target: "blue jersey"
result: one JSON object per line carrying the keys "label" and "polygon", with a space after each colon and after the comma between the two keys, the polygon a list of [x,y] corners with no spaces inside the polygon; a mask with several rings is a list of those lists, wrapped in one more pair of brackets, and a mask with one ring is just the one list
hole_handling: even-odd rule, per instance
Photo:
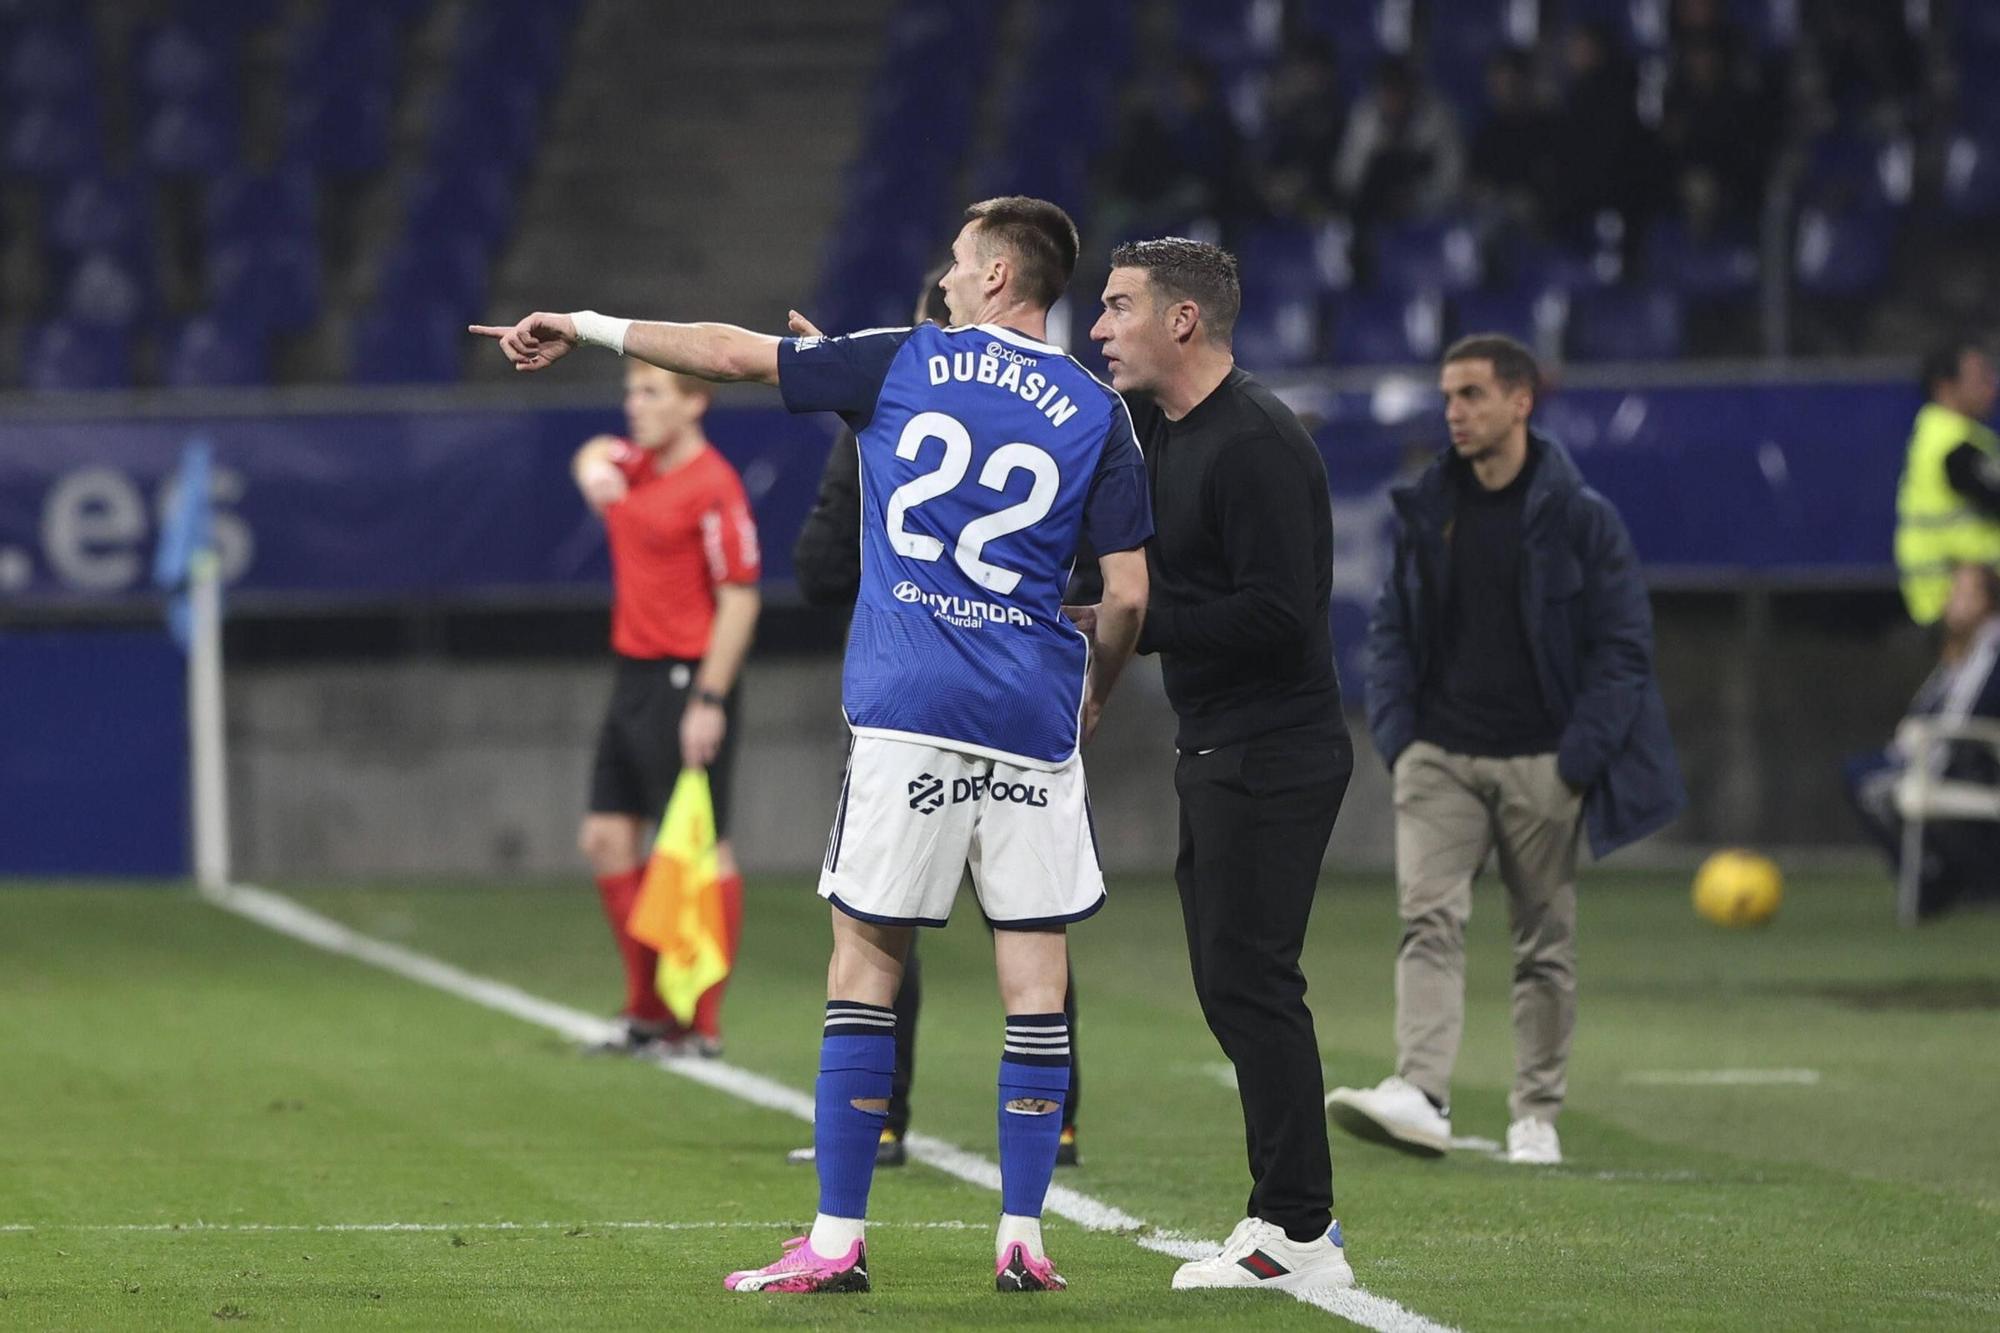
{"label": "blue jersey", "polygon": [[861,469],[861,580],[845,664],[842,703],[855,733],[913,740],[1038,768],[1058,767],[1076,754],[1088,642],[1059,610],[1071,565],[1084,547],[1100,554],[1140,548],[1153,532],[1145,467],[1123,401],[1061,349],[993,325],[944,329],[930,324],[829,338],[795,338],[780,342],[779,385],[790,411],[837,411],[856,432]]}

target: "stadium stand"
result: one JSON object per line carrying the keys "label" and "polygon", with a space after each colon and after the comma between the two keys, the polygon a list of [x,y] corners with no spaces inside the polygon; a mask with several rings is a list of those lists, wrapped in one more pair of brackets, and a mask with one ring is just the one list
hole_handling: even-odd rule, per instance
{"label": "stadium stand", "polygon": [[[891,0],[838,8],[765,0],[680,18],[674,43],[638,40],[658,24],[630,0],[155,0],[127,5],[0,1],[0,387],[379,380],[390,368],[355,361],[355,332],[413,301],[428,325],[550,290],[662,295],[761,324],[803,295],[826,327],[861,327],[904,318],[910,277],[935,261],[962,200],[1002,192],[1040,193],[1072,208],[1096,253],[1134,235],[1181,230],[1235,245],[1255,290],[1243,316],[1245,361],[1268,370],[1417,356],[1450,332],[1497,322],[1574,359],[1891,351],[1943,318],[1966,319],[1999,263],[1977,241],[2000,209],[2000,94],[1978,72],[2000,54],[2000,16],[1973,0],[1868,5],[1812,0],[1035,0],[976,6]],[[392,375],[459,379],[468,360],[438,347]],[[76,329],[115,330],[118,352],[75,354]],[[594,209],[591,246],[572,234],[581,207]],[[655,144],[635,174],[632,142]],[[826,238],[799,260],[799,233]],[[603,133],[615,106],[628,134]]]}

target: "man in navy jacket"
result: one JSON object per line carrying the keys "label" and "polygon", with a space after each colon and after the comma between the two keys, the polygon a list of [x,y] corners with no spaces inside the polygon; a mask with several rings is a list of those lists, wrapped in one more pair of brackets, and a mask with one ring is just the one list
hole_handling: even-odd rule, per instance
{"label": "man in navy jacket", "polygon": [[1394,774],[1398,895],[1404,930],[1397,966],[1397,1073],[1373,1089],[1338,1089],[1328,1097],[1329,1115],[1345,1129],[1428,1155],[1450,1147],[1449,1085],[1463,1026],[1464,927],[1471,912],[1471,881],[1494,853],[1508,896],[1515,959],[1513,993],[1516,1069],[1507,1139],[1509,1161],[1544,1164],[1562,1160],[1555,1124],[1566,1089],[1566,1066],[1575,1014],[1575,872],[1579,837],[1600,857],[1665,825],[1686,802],[1653,669],[1650,603],[1625,526],[1607,500],[1587,487],[1564,448],[1527,427],[1540,379],[1530,351],[1510,338],[1480,334],[1448,349],[1440,372],[1452,445],[1413,485],[1392,493],[1400,521],[1392,570],[1370,621],[1366,707],[1375,746]]}

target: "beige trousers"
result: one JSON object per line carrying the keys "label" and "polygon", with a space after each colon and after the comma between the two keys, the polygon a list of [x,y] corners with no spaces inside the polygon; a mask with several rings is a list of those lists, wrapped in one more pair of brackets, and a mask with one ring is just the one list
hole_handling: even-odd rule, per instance
{"label": "beige trousers", "polygon": [[1472,909],[1472,881],[1492,852],[1508,895],[1514,958],[1512,1004],[1516,1071],[1510,1103],[1511,1116],[1555,1120],[1566,1092],[1566,1067],[1575,1018],[1575,874],[1582,797],[1560,779],[1553,753],[1501,759],[1457,755],[1420,740],[1400,754],[1394,768],[1397,882],[1403,931],[1396,974],[1398,1074],[1431,1096],[1448,1103],[1452,1072],[1461,1042],[1464,1007],[1464,932]]}

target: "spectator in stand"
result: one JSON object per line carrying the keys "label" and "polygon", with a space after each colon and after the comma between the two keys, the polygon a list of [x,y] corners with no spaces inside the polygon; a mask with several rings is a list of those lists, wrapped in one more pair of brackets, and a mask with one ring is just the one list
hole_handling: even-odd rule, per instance
{"label": "spectator in stand", "polygon": [[1457,199],[1463,174],[1463,148],[1455,118],[1445,103],[1424,87],[1413,64],[1403,56],[1391,56],[1379,64],[1371,92],[1356,107],[1344,133],[1336,166],[1336,182],[1350,209],[1359,220],[1397,219],[1435,215]]}
{"label": "spectator in stand", "polygon": [[[1948,724],[1974,718],[2000,722],[2000,574],[1987,565],[1961,564],[1954,569],[1942,618],[1944,633],[1938,666],[1919,689],[1894,740],[1885,749],[1853,757],[1845,766],[1848,795],[1865,829],[1886,852],[1891,868],[1900,875],[1903,852],[1903,827],[1894,802],[1894,790],[1915,753],[1910,723],[1938,721]],[[1919,918],[1933,918],[1965,900],[2000,901],[2000,824],[1968,821],[1926,823],[1917,904]],[[2000,765],[1989,748],[1960,741],[1947,744],[1939,776],[1949,780],[2000,786]]]}
{"label": "spectator in stand", "polygon": [[[1819,80],[1837,120],[1850,125],[1865,122],[1882,131],[1907,127],[1923,85],[1923,54],[1905,19],[1906,5],[1824,0],[1804,6],[1804,27],[1818,58]],[[1960,0],[1962,5],[1985,4],[1991,0]]]}
{"label": "spectator in stand", "polygon": [[1554,121],[1537,91],[1531,55],[1526,51],[1510,50],[1494,56],[1486,66],[1487,113],[1474,136],[1468,166],[1472,191],[1480,202],[1512,221],[1531,226],[1543,220],[1544,204],[1555,194],[1558,163],[1549,152]]}
{"label": "spectator in stand", "polygon": [[1266,216],[1314,220],[1331,211],[1334,196],[1333,165],[1341,143],[1345,117],[1334,48],[1323,38],[1306,34],[1288,46],[1272,73],[1266,103],[1266,126],[1260,158],[1252,169],[1252,189]]}
{"label": "spectator in stand", "polygon": [[1572,28],[1562,43],[1567,77],[1555,138],[1556,158],[1562,164],[1561,183],[1555,202],[1555,221],[1568,230],[1586,230],[1599,212],[1613,209],[1634,223],[1645,213],[1649,167],[1657,152],[1653,137],[1637,117],[1637,77],[1629,61],[1620,53],[1607,28],[1593,23]]}
{"label": "spectator in stand", "polygon": [[1217,217],[1241,205],[1236,176],[1242,152],[1236,129],[1218,95],[1213,71],[1201,61],[1189,57],[1179,62],[1165,80],[1141,78],[1139,91],[1128,99],[1108,175],[1107,230],[1114,235],[1157,227],[1184,227],[1189,217]]}
{"label": "spectator in stand", "polygon": [[1769,140],[1757,97],[1732,76],[1723,48],[1707,42],[1697,42],[1676,50],[1662,117],[1661,138],[1676,183],[1692,171],[1709,173],[1721,188],[1725,213],[1741,218],[1755,216],[1761,205],[1764,180],[1769,166]]}

